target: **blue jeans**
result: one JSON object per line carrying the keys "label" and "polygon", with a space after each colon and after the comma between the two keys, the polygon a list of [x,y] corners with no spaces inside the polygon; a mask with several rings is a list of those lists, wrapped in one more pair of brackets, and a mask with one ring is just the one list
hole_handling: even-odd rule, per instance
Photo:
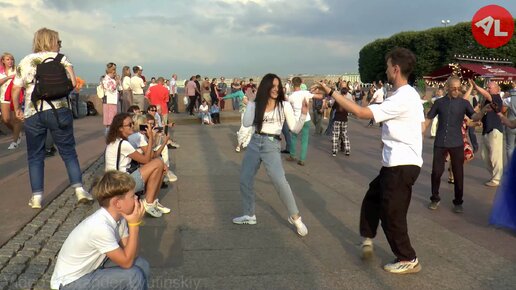
{"label": "blue jeans", "polygon": [[255,215],[255,203],[254,178],[262,162],[264,163],[266,171],[281,199],[283,203],[287,208],[290,216],[292,216],[299,213],[291,188],[286,179],[280,154],[280,140],[271,137],[255,134],[253,134],[244,156],[242,163],[240,178],[240,189],[242,198],[243,210],[243,214],[251,216]]}
{"label": "blue jeans", "polygon": [[62,128],[60,128],[52,110],[48,110],[37,113],[29,118],[25,119],[24,126],[26,135],[27,149],[27,154],[31,187],[33,194],[42,194],[44,189],[44,171],[45,149],[45,143],[48,129],[59,151],[61,157],[65,164],[70,182],[72,187],[77,187],[82,186],[82,175],[75,148],[75,141],[73,133],[73,118],[72,111],[67,108],[56,109]]}
{"label": "blue jeans", "polygon": [[149,274],[149,263],[144,259],[140,257],[137,257],[132,267],[128,269],[121,268],[110,260],[108,260],[100,267],[94,271],[85,275],[71,283],[61,287],[58,289],[91,289],[122,290],[133,290],[148,289],[147,281]]}

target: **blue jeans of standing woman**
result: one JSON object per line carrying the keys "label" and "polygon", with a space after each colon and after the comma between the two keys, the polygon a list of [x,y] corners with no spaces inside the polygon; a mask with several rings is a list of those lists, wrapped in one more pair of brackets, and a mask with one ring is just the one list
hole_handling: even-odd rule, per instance
{"label": "blue jeans of standing woman", "polygon": [[272,137],[256,134],[254,134],[247,148],[242,164],[240,179],[240,189],[242,198],[243,210],[244,215],[252,216],[255,215],[255,203],[254,178],[262,162],[264,163],[266,171],[281,199],[283,203],[287,208],[290,216],[292,216],[299,213],[291,188],[286,179],[280,154],[280,140]]}
{"label": "blue jeans of standing woman", "polygon": [[29,168],[30,182],[33,195],[42,194],[44,189],[44,171],[45,149],[45,143],[48,130],[52,137],[61,157],[65,164],[71,186],[76,187],[82,186],[82,175],[75,148],[75,141],[73,131],[73,118],[72,111],[67,108],[59,108],[57,112],[61,126],[60,127],[52,110],[47,110],[39,112],[25,120],[24,125],[26,135],[27,149],[27,155]]}

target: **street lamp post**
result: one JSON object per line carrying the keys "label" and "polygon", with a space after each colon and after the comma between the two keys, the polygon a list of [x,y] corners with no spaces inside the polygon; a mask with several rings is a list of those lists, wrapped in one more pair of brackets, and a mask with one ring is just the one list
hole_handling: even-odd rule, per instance
{"label": "street lamp post", "polygon": [[446,27],[449,23],[450,25],[450,20],[441,20],[441,23]]}

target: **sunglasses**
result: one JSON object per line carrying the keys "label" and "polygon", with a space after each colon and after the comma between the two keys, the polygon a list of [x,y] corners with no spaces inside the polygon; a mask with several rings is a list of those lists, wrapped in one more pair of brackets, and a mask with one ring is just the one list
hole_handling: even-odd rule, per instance
{"label": "sunglasses", "polygon": [[134,124],[134,122],[130,122],[129,124],[125,125],[122,126],[124,127],[132,127]]}

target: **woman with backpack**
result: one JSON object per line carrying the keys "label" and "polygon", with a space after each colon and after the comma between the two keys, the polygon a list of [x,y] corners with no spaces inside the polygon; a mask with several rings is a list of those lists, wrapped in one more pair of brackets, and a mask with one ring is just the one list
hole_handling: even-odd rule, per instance
{"label": "woman with backpack", "polygon": [[7,150],[12,150],[17,149],[21,141],[20,135],[22,123],[15,118],[11,112],[11,101],[6,99],[6,95],[12,81],[15,75],[16,71],[15,61],[13,55],[7,52],[2,55],[1,59],[0,68],[0,105],[2,118],[2,122],[13,132],[13,140],[9,146]]}
{"label": "woman with backpack", "polygon": [[[52,136],[59,150],[60,155],[65,164],[71,185],[75,190],[76,196],[79,202],[88,202],[93,200],[92,196],[83,189],[82,175],[75,148],[75,141],[73,129],[73,117],[68,99],[68,95],[76,85],[76,79],[72,64],[59,51],[61,47],[61,41],[57,32],[46,28],[42,28],[35,33],[33,41],[33,52],[21,60],[14,79],[12,93],[15,115],[20,120],[24,120],[24,124],[27,146],[27,154],[32,195],[28,205],[34,208],[41,208],[42,198],[44,190],[44,174],[45,142],[48,130]],[[18,102],[21,87],[25,88],[25,106],[23,112]],[[52,84],[58,83],[58,86],[50,85],[49,79],[53,79]]]}

